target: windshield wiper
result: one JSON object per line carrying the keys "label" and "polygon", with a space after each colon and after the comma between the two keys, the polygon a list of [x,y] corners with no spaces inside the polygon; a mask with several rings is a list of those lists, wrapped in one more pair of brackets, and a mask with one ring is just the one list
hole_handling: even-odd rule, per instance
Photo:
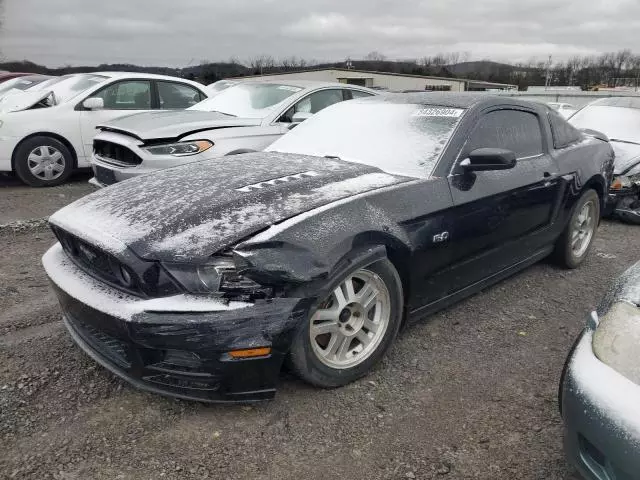
{"label": "windshield wiper", "polygon": [[322,157],[329,159],[341,160],[342,159],[338,156],[334,155],[325,155]]}
{"label": "windshield wiper", "polygon": [[624,140],[620,139],[610,138],[610,142],[616,142],[629,144],[640,145],[640,143],[632,141]]}

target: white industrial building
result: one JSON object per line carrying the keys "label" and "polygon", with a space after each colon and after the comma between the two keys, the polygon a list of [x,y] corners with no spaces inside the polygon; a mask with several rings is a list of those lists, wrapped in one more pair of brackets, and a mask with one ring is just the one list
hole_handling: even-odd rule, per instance
{"label": "white industrial building", "polygon": [[516,86],[512,85],[452,78],[405,74],[334,68],[318,69],[243,77],[238,77],[237,80],[254,79],[291,79],[336,82],[351,84],[377,89],[382,89],[394,91],[450,91],[459,92],[464,91],[517,90]]}

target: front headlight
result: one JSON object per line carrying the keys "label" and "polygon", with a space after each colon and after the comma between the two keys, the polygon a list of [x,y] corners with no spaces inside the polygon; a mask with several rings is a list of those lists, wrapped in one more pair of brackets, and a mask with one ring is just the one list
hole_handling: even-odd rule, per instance
{"label": "front headlight", "polygon": [[600,323],[593,336],[593,349],[597,358],[636,384],[640,384],[640,309],[635,305],[624,302],[614,303],[607,314],[600,319]]}
{"label": "front headlight", "polygon": [[194,141],[190,141],[159,145],[147,147],[143,148],[153,155],[159,155],[178,156],[176,157],[195,155],[203,152],[211,148],[215,144],[208,140],[198,140]]}
{"label": "front headlight", "polygon": [[163,264],[166,270],[190,293],[199,294],[225,293],[242,295],[247,294],[266,293],[268,289],[250,279],[243,276],[237,272],[236,265],[231,257],[219,256],[211,258],[208,262],[201,264],[185,264],[177,263]]}
{"label": "front headlight", "polygon": [[610,189],[614,191],[623,190],[623,189],[631,187],[632,183],[629,177],[623,175],[619,175],[619,176],[614,177]]}

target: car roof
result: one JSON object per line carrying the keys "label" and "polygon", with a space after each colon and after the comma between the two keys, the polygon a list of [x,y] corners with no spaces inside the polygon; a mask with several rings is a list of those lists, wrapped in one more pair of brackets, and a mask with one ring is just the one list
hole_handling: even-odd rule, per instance
{"label": "car roof", "polygon": [[636,109],[640,109],[640,96],[636,97],[612,97],[600,99],[595,101],[587,106],[606,106],[628,108]]}
{"label": "car roof", "polygon": [[179,81],[193,85],[202,89],[205,87],[203,84],[193,81],[187,79],[174,76],[155,74],[140,72],[128,72],[106,71],[99,71],[97,72],[86,72],[87,75],[97,75],[112,78],[128,78],[137,79],[135,78],[160,80]]}
{"label": "car roof", "polygon": [[[372,102],[402,104],[418,104],[439,106],[453,108],[464,108],[464,109],[488,107],[495,105],[512,105],[516,106],[540,108],[542,105],[538,103],[506,96],[495,95],[479,92],[422,92],[418,93],[395,93],[362,99],[358,99],[357,102]],[[544,107],[549,108],[545,104]]]}
{"label": "car roof", "polygon": [[363,90],[368,90],[374,92],[374,90],[361,86],[336,82],[317,81],[311,80],[287,79],[251,79],[243,80],[240,78],[234,80],[235,82],[242,83],[253,83],[268,84],[285,85],[307,89],[310,88],[335,87],[346,88],[351,88]]}

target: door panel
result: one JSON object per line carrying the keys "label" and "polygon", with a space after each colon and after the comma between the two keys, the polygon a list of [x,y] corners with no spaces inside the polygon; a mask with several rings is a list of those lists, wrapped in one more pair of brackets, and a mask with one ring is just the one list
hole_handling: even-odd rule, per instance
{"label": "door panel", "polygon": [[144,112],[150,110],[154,104],[151,86],[151,82],[144,80],[115,82],[92,94],[91,97],[103,98],[105,108],[100,110],[81,110],[80,124],[85,156],[87,160],[91,157],[93,138],[97,133],[96,126],[108,122],[121,116]]}
{"label": "door panel", "polygon": [[[482,117],[462,152],[460,160],[466,158],[472,149],[484,147],[506,148],[520,154],[541,152],[535,156],[520,156],[514,168],[508,170],[465,173],[458,169],[448,178],[455,207],[453,215],[455,222],[453,229],[456,248],[452,265],[452,285],[453,291],[463,288],[502,270],[532,255],[545,246],[549,237],[546,233],[554,219],[555,207],[561,191],[557,166],[554,159],[543,150],[538,117],[531,113],[500,110]],[[509,122],[508,128],[503,128],[504,120]],[[537,127],[539,135],[531,131]]]}

